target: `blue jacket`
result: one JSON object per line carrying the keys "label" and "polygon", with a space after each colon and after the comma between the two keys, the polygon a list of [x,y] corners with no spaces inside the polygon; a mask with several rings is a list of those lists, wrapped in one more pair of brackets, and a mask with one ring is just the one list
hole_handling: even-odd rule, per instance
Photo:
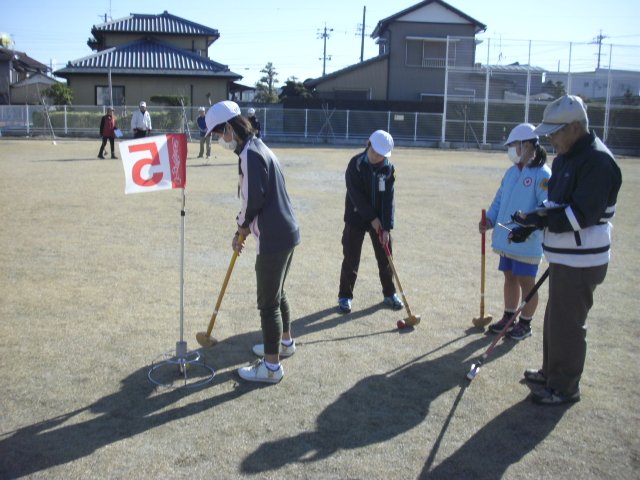
{"label": "blue jacket", "polygon": [[507,170],[492,203],[487,212],[487,218],[493,226],[492,241],[492,247],[496,253],[530,264],[538,264],[542,257],[542,233],[539,229],[533,233],[526,242],[518,243],[509,243],[507,237],[510,232],[496,224],[500,223],[506,225],[513,229],[513,225],[508,225],[511,221],[511,215],[518,210],[525,212],[530,212],[547,200],[548,181],[551,174],[550,168],[546,164],[540,167],[532,168],[525,166],[521,171],[516,164]]}
{"label": "blue jacket", "polygon": [[237,217],[237,222],[240,227],[249,228],[256,239],[258,254],[274,253],[291,249],[300,243],[300,235],[299,228],[285,184],[285,180],[278,160],[274,153],[258,138],[251,136],[247,141],[241,151],[235,150],[239,154],[242,176],[241,187],[242,207]]}
{"label": "blue jacket", "polygon": [[207,131],[206,118],[203,116],[198,116],[197,119],[197,124],[199,128],[200,132],[200,138],[205,137]]}

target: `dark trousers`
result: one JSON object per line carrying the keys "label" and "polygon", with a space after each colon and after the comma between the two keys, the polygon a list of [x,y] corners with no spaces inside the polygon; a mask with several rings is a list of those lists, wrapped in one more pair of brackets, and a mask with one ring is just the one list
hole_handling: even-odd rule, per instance
{"label": "dark trousers", "polygon": [[[339,292],[338,297],[353,299],[353,292],[357,278],[362,249],[365,233],[368,233],[371,240],[378,267],[379,276],[384,297],[390,296],[397,292],[393,280],[393,274],[387,256],[376,232],[371,228],[365,231],[353,227],[345,222],[342,238],[343,256],[343,260],[341,268]],[[390,239],[389,244],[389,250],[392,252]]]}
{"label": "dark trousers", "polygon": [[111,155],[115,155],[114,144],[114,137],[103,137],[102,139],[102,143],[99,151],[99,155],[103,155],[107,141],[109,141],[111,150]]}
{"label": "dark trousers", "polygon": [[294,249],[268,254],[257,254],[255,266],[257,285],[257,306],[260,313],[265,355],[273,355],[278,354],[283,332],[290,332],[290,308],[284,287],[293,256]]}
{"label": "dark trousers", "polygon": [[549,294],[545,312],[543,332],[543,361],[542,370],[547,379],[547,386],[556,390],[565,395],[571,395],[577,391],[585,363],[587,346],[586,341],[586,322],[588,313],[593,304],[593,294],[597,286],[605,280],[608,265],[594,267],[580,268],[551,263],[549,267]]}
{"label": "dark trousers", "polygon": [[147,136],[147,131],[145,130],[135,130],[134,133],[134,138],[142,138]]}

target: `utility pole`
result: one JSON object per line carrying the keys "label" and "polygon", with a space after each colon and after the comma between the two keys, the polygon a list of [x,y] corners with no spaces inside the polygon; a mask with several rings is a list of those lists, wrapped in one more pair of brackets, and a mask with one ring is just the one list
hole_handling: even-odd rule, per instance
{"label": "utility pole", "polygon": [[322,56],[323,63],[323,67],[322,76],[325,76],[326,70],[326,64],[327,58],[331,61],[331,57],[330,55],[327,57],[326,48],[327,38],[329,38],[330,34],[333,30],[332,28],[327,29],[326,22],[325,24],[323,33],[318,32],[318,38],[323,38],[324,45],[323,52],[323,58]]}
{"label": "utility pole", "polygon": [[605,38],[609,37],[602,34],[602,30],[600,30],[600,34],[596,37],[592,43],[597,43],[598,45],[597,70],[598,69],[600,68],[601,50],[602,46],[602,42]]}
{"label": "utility pole", "polygon": [[366,23],[365,24],[366,12],[366,6],[364,6],[363,9],[363,16],[361,34],[361,47],[360,62],[363,62],[364,44],[365,27]]}

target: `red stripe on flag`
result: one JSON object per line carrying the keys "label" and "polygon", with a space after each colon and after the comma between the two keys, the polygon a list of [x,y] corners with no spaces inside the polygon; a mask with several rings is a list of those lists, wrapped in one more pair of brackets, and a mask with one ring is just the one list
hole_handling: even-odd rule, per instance
{"label": "red stripe on flag", "polygon": [[170,165],[172,188],[185,188],[186,184],[186,170],[187,148],[187,143],[186,134],[182,133],[183,134],[167,134],[167,143]]}

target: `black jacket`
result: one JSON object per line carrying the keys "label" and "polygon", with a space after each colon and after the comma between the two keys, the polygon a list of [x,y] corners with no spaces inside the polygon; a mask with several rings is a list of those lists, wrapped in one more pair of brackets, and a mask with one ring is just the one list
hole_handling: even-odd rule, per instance
{"label": "black jacket", "polygon": [[354,227],[363,230],[368,230],[371,226],[370,222],[377,217],[381,222],[384,230],[389,231],[393,229],[394,223],[394,195],[395,169],[392,163],[386,158],[379,166],[372,166],[369,162],[365,151],[355,156],[350,160],[345,174],[345,178],[347,191],[345,201],[344,221]]}
{"label": "black jacket", "polygon": [[615,214],[617,197],[622,181],[621,172],[610,151],[591,131],[578,140],[568,152],[557,156],[552,163],[552,174],[548,184],[548,201],[565,208],[549,211],[548,225],[545,231],[543,247],[547,261],[577,267],[586,267],[602,265],[608,262],[611,238],[611,220]]}

